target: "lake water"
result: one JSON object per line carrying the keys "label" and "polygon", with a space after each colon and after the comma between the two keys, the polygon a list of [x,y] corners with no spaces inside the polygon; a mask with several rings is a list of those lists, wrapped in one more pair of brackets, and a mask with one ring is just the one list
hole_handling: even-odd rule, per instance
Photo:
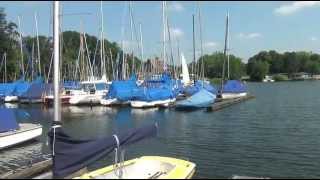
{"label": "lake water", "polygon": [[[62,107],[62,114],[65,131],[75,138],[91,138],[107,136],[146,124],[159,122],[159,132],[157,137],[148,139],[126,148],[126,159],[147,155],[169,156],[189,160],[196,163],[197,167],[195,177],[200,178],[229,178],[234,175],[277,178],[320,178],[320,154],[320,81],[303,81],[301,82],[262,83],[247,83],[250,93],[256,96],[256,98],[215,112],[207,112],[203,110],[188,112],[175,111],[174,109],[150,109],[144,110],[127,108],[87,107]],[[44,127],[44,132],[42,137],[38,139],[42,144],[41,150],[48,153],[46,134],[50,127],[53,117],[53,108],[47,109],[39,105],[30,107],[19,105],[18,107],[26,111],[30,116],[22,118],[18,121],[41,123]],[[93,169],[106,165],[112,164],[113,153],[89,167]],[[0,164],[4,161],[2,157]]]}

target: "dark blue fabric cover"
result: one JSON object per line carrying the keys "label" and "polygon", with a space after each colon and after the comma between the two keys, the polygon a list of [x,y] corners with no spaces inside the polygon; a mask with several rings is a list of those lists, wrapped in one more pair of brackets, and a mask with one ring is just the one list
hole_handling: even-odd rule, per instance
{"label": "dark blue fabric cover", "polygon": [[[55,154],[53,157],[53,174],[55,178],[62,178],[67,176],[85,167],[91,163],[112,152],[117,145],[114,136],[109,137],[89,140],[77,140],[72,138],[63,132],[62,128],[56,128],[55,137],[55,141],[54,150]],[[133,129],[123,134],[117,135],[120,145],[123,146],[131,144],[139,141],[145,138],[156,135],[157,131],[157,124],[149,125],[144,127]],[[48,134],[50,138],[50,144],[52,149],[54,133],[52,128]]]}
{"label": "dark blue fabric cover", "polygon": [[6,132],[14,130],[17,130],[19,127],[18,122],[17,124],[16,117],[14,111],[14,109],[8,109],[0,108],[0,133]]}
{"label": "dark blue fabric cover", "polygon": [[229,80],[224,84],[223,88],[223,92],[230,93],[242,93],[247,91],[246,87],[241,81],[237,80]]}

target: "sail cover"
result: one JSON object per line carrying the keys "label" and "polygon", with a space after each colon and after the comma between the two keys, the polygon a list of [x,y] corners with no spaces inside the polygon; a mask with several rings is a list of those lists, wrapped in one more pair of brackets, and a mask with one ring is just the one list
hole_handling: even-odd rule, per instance
{"label": "sail cover", "polygon": [[184,100],[180,101],[177,102],[176,105],[177,108],[203,108],[211,106],[214,102],[216,98],[216,95],[211,93],[212,92],[207,91],[207,90],[203,88],[196,93],[190,97]]}
{"label": "sail cover", "polygon": [[8,109],[0,108],[0,133],[2,133],[10,131],[17,130],[19,127],[18,123],[17,123],[14,111],[14,109]]}
{"label": "sail cover", "polygon": [[113,81],[111,85],[108,93],[107,98],[116,98],[121,101],[125,101],[132,100],[134,96],[134,92],[138,90],[138,87],[136,83],[136,78],[135,76],[128,80]]}
{"label": "sail cover", "polygon": [[217,91],[215,87],[209,83],[208,82],[204,82],[200,80],[197,80],[195,84],[191,86],[187,86],[184,90],[184,94],[190,95],[190,96],[198,92],[203,88],[207,90],[208,91],[213,94],[217,94]]}
{"label": "sail cover", "polygon": [[230,93],[242,93],[247,91],[245,86],[241,81],[237,80],[229,80],[224,84],[223,88],[223,92]]}
{"label": "sail cover", "polygon": [[[53,163],[53,174],[55,178],[62,178],[67,176],[85,167],[91,163],[112,152],[117,146],[117,142],[114,136],[103,138],[88,140],[77,140],[72,138],[63,132],[60,126],[59,128],[53,129],[48,133],[50,140],[51,150],[54,142]],[[157,124],[149,125],[140,128],[134,129],[122,134],[116,136],[119,141],[119,145],[122,146],[128,145],[139,141],[145,138],[156,135],[157,131]]]}

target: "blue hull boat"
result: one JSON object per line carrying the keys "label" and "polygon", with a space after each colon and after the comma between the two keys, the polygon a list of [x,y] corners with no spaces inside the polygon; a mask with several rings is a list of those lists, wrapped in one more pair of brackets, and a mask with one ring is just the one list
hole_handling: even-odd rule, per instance
{"label": "blue hull boat", "polygon": [[216,95],[210,92],[205,89],[202,89],[196,93],[185,100],[179,101],[176,104],[176,108],[179,109],[190,109],[205,108],[209,107],[215,102],[216,96]]}

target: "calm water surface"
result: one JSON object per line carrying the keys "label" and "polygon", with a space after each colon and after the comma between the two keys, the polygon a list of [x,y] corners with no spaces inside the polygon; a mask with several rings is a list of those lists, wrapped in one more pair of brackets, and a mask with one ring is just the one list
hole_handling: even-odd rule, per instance
{"label": "calm water surface", "polygon": [[[264,83],[247,83],[249,90],[256,98],[216,112],[207,112],[203,110],[188,112],[184,112],[166,109],[150,109],[144,110],[127,108],[87,107],[63,107],[62,114],[65,131],[75,138],[90,138],[108,136],[118,132],[122,132],[133,127],[139,127],[144,124],[159,122],[159,133],[157,137],[148,139],[126,148],[126,159],[147,155],[170,156],[189,160],[197,164],[196,178],[229,178],[234,175],[279,178],[320,178],[320,172],[320,81],[306,81],[304,82]],[[41,123],[45,129],[43,136],[39,139],[42,143],[42,151],[47,152],[46,141],[46,133],[49,129],[53,116],[53,108],[46,109],[40,106],[29,107],[20,105],[19,108],[24,110],[31,116],[19,118],[21,122],[29,121]],[[92,169],[111,164],[113,155],[110,155],[92,165]]]}

